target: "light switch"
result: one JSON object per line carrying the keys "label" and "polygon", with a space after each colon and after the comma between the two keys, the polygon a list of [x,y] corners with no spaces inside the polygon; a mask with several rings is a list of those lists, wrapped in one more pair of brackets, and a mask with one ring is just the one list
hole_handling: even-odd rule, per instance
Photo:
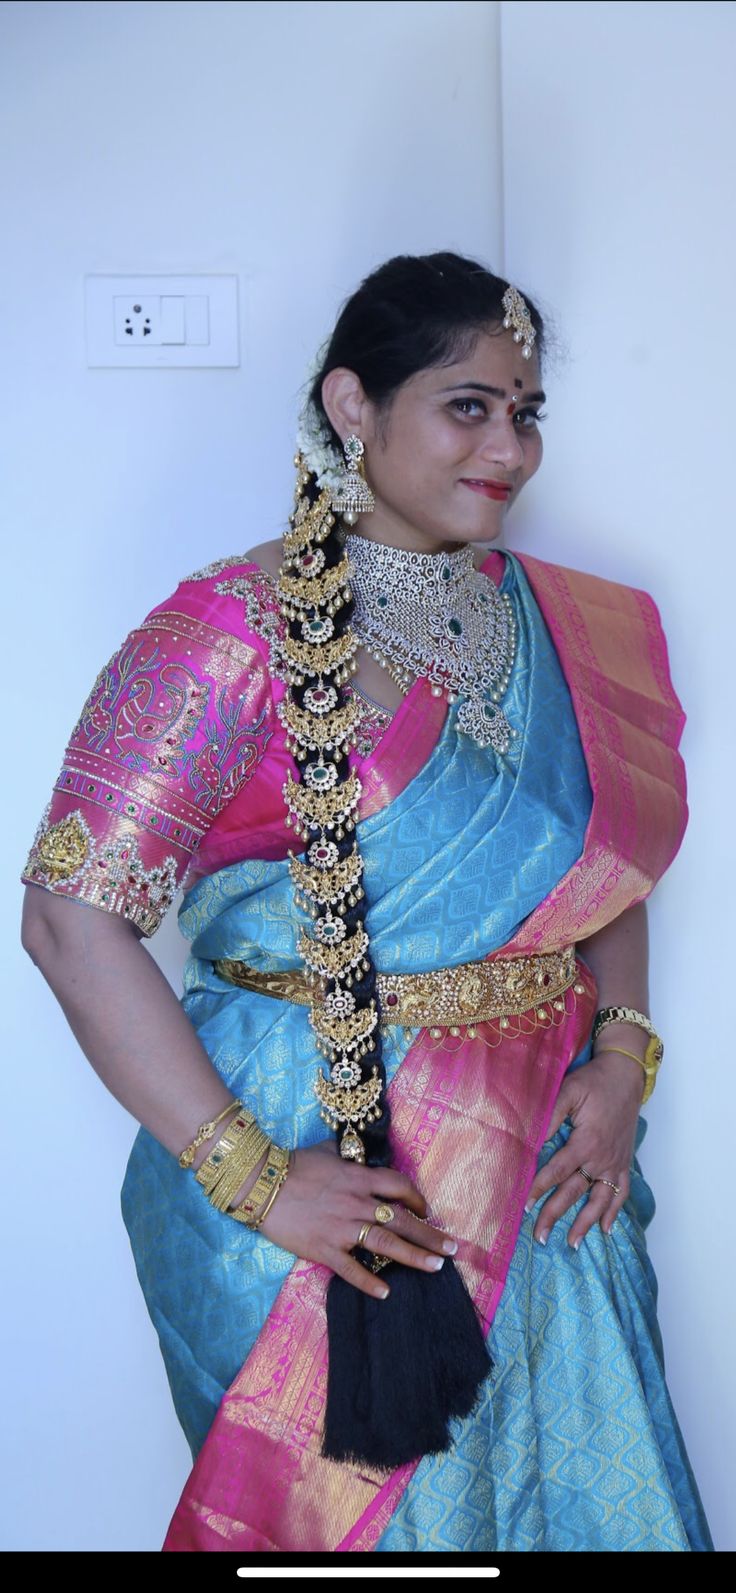
{"label": "light switch", "polygon": [[186,344],[202,346],[209,344],[209,302],[207,297],[203,295],[195,295],[186,297],[185,304]]}
{"label": "light switch", "polygon": [[136,275],[122,276],[89,275],[85,279],[87,357],[88,367],[235,367],[239,366],[238,279],[235,275],[189,276]]}
{"label": "light switch", "polygon": [[160,341],[161,345],[182,344],[186,343],[185,330],[185,301],[183,297],[171,296],[162,296],[160,302]]}

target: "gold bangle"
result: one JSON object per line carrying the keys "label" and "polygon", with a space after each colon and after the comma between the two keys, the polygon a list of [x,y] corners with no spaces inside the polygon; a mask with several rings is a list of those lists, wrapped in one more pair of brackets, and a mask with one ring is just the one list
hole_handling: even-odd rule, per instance
{"label": "gold bangle", "polygon": [[240,1187],[258,1165],[270,1143],[268,1136],[255,1124],[243,1133],[240,1140],[226,1159],[221,1175],[208,1192],[211,1203],[221,1210],[226,1210]]}
{"label": "gold bangle", "polygon": [[[241,1203],[228,1214],[252,1228],[257,1228],[263,1220],[266,1209],[270,1209],[270,1197],[274,1189],[279,1190],[288,1173],[290,1162],[290,1151],[279,1147],[271,1142],[265,1165],[251,1189]],[[269,1201],[268,1207],[259,1211],[265,1201]]]}
{"label": "gold bangle", "polygon": [[255,1183],[241,1206],[251,1205],[260,1214],[259,1209],[270,1194],[273,1184],[281,1175],[288,1163],[289,1151],[271,1143],[268,1153],[266,1162]]}
{"label": "gold bangle", "polygon": [[226,1210],[242,1185],[250,1176],[261,1161],[269,1145],[268,1137],[258,1128],[254,1135],[249,1135],[243,1148],[235,1147],[229,1155],[219,1178],[207,1186],[206,1191],[209,1200],[217,1209]]}
{"label": "gold bangle", "polygon": [[209,1196],[222,1178],[226,1170],[225,1166],[241,1138],[250,1139],[254,1131],[259,1132],[256,1120],[252,1113],[242,1111],[228,1125],[226,1130],[195,1173],[195,1178],[203,1187]]}
{"label": "gold bangle", "polygon": [[223,1175],[226,1163],[238,1144],[240,1138],[248,1138],[257,1128],[256,1119],[250,1114],[241,1113],[232,1121],[216,1144],[195,1172],[195,1178],[209,1193]]}
{"label": "gold bangle", "polygon": [[265,1203],[252,1224],[254,1231],[260,1230],[278,1195],[285,1182],[292,1165],[292,1153],[288,1151],[286,1164],[276,1181]]}
{"label": "gold bangle", "polygon": [[233,1098],[218,1116],[210,1122],[201,1124],[194,1138],[179,1155],[179,1164],[182,1168],[187,1169],[192,1166],[195,1154],[200,1145],[213,1134],[217,1125],[233,1107],[242,1107],[242,1102],[237,1098]]}

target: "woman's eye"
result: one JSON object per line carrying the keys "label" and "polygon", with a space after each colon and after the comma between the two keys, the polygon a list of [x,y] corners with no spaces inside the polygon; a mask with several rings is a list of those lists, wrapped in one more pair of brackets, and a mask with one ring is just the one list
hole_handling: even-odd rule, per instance
{"label": "woman's eye", "polygon": [[463,413],[467,413],[468,408],[478,410],[484,415],[487,413],[485,404],[480,400],[473,398],[466,398],[452,401],[452,407]]}
{"label": "woman's eye", "polygon": [[[487,415],[487,408],[484,402],[476,398],[469,397],[452,401],[451,406],[455,411],[469,418],[476,418],[479,413],[482,417]],[[543,421],[547,418],[546,413],[528,407],[518,410],[513,417],[517,429],[525,429],[532,430],[537,423]]]}

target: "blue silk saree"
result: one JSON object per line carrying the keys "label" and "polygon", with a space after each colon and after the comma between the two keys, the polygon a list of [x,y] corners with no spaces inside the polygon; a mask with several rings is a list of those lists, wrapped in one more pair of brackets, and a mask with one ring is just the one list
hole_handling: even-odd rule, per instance
{"label": "blue silk saree", "polygon": [[[475,1413],[458,1426],[450,1453],[424,1457],[367,1534],[350,1538],[347,1521],[331,1536],[306,1515],[290,1537],[259,1520],[252,1536],[238,1537],[236,1515],[208,1514],[209,1538],[167,1540],[165,1547],[369,1548],[375,1552],[712,1550],[709,1529],[667,1388],[657,1312],[657,1284],[645,1243],[655,1203],[637,1157],[647,1123],[640,1117],[630,1195],[609,1235],[595,1225],[575,1253],[565,1238],[585,1197],[555,1224],[545,1248],[531,1240],[536,1213],[521,1215],[487,1341],[494,1365]],[[515,605],[518,651],[503,709],[518,733],[505,756],[479,747],[456,728],[457,705],[451,705],[431,751],[397,794],[360,821],[368,932],[377,969],[411,974],[489,956],[516,943],[579,866],[590,830],[594,793],[582,713],[534,590],[527,561],[507,552],[500,585]],[[121,1194],[122,1210],[146,1304],[157,1333],[177,1414],[196,1464],[281,1297],[297,1258],[213,1208],[167,1150],[142,1127],[132,1147]],[[234,958],[270,972],[298,967],[297,934],[309,920],[295,907],[287,857],[245,857],[198,879],[185,895],[178,920],[190,947],[182,1003],[219,1075],[280,1145],[310,1146],[326,1136],[313,1086],[318,1063],[305,1007],[234,987],[213,972],[216,958]],[[397,1081],[419,1031],[388,1025],[383,1032],[387,1082]],[[589,1023],[561,1070],[584,1066],[591,1053]],[[538,1153],[545,1162],[572,1131],[567,1121]],[[497,1066],[496,1038],[485,1052],[487,1070]],[[580,935],[584,968],[584,935],[598,925],[590,911]],[[230,1444],[228,1466],[237,1464],[238,1446]]]}

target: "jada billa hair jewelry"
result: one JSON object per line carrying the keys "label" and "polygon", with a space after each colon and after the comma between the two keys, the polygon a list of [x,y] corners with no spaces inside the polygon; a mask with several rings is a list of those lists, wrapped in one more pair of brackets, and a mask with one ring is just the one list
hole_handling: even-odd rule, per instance
{"label": "jada billa hair jewelry", "polygon": [[[352,987],[369,972],[368,937],[362,919],[354,912],[363,897],[362,862],[355,840],[347,849],[343,843],[354,833],[361,785],[347,763],[348,748],[356,745],[361,706],[355,698],[342,703],[338,688],[355,672],[357,641],[350,624],[338,635],[333,618],[351,598],[349,558],[344,552],[336,564],[328,565],[321,546],[335,524],[334,502],[355,504],[365,500],[362,479],[348,481],[336,491],[326,487],[312,502],[308,490],[312,471],[298,452],[295,506],[284,540],[282,565],[277,582],[282,616],[288,621],[288,634],[281,644],[284,676],[290,689],[278,709],[287,734],[287,750],[304,766],[300,783],[289,774],[282,788],[288,810],[286,822],[307,845],[305,859],[289,854],[297,904],[313,916],[313,933],[301,932],[298,945],[314,995],[309,1015],[318,1048],[330,1064],[329,1078],[320,1071],[314,1085],[324,1121],[341,1134],[339,1148],[342,1157],[361,1163],[366,1161],[365,1128],[381,1117],[384,1076],[375,1039],[380,1018],[376,998],[357,1000]],[[356,476],[363,444],[346,452],[349,476]]]}

